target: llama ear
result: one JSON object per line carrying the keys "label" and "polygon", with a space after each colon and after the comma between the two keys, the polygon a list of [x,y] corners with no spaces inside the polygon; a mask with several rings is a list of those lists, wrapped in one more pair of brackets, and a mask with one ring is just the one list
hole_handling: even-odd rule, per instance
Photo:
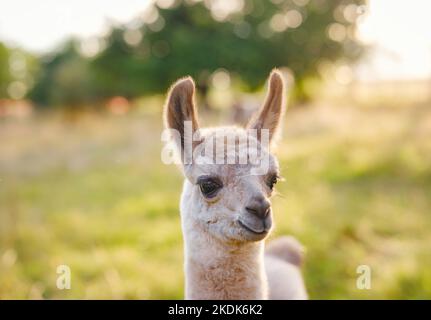
{"label": "llama ear", "polygon": [[197,131],[199,126],[198,123],[197,114],[194,101],[194,97],[195,85],[193,80],[190,76],[179,80],[173,85],[169,91],[164,111],[165,127],[168,129],[175,130],[177,139],[175,139],[177,144],[182,152],[189,145],[193,148],[194,145],[193,140],[193,134]]}
{"label": "llama ear", "polygon": [[271,73],[268,82],[269,87],[267,96],[264,104],[247,126],[248,129],[256,129],[259,141],[261,137],[261,129],[267,129],[269,133],[269,139],[271,142],[277,132],[284,110],[284,84],[283,77],[280,71],[275,68]]}

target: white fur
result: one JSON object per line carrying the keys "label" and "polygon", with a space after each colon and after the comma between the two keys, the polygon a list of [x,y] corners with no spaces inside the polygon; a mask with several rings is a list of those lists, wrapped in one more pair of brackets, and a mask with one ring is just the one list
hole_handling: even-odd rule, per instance
{"label": "white fur", "polygon": [[[165,110],[165,121],[167,128],[176,130],[181,134],[176,143],[181,152],[188,141],[184,121],[191,121],[193,132],[200,138],[192,145],[193,155],[202,155],[203,151],[215,150],[222,145],[222,153],[207,153],[198,161],[194,157],[192,163],[184,162],[183,167],[185,178],[180,207],[185,250],[186,299],[306,299],[307,295],[299,268],[302,258],[302,254],[299,243],[291,238],[281,238],[270,243],[264,256],[264,239],[269,235],[272,225],[272,213],[270,207],[270,199],[272,192],[268,181],[278,175],[278,163],[261,136],[257,138],[244,128],[227,127],[199,130],[196,108],[194,104],[194,81],[189,77],[180,80],[173,86],[169,94]],[[274,69],[269,80],[269,89],[265,104],[247,128],[260,132],[267,132],[271,141],[276,135],[284,108],[284,82],[280,72]],[[209,197],[202,193],[198,182],[214,176],[223,187]],[[245,156],[245,159],[254,158],[257,153],[264,162],[266,170],[256,174],[255,165],[251,161],[239,162],[236,156]],[[235,149],[224,148],[226,136],[234,137]],[[233,156],[237,159],[233,163],[226,160]],[[222,162],[216,162],[216,154],[221,157]]]}
{"label": "white fur", "polygon": [[[307,297],[299,267],[274,254],[264,255],[264,238],[256,238],[238,225],[237,220],[246,215],[244,208],[252,196],[259,195],[269,197],[271,193],[261,176],[248,175],[250,166],[224,165],[199,165],[195,164],[184,168],[186,178],[181,199],[181,215],[185,249],[186,299],[306,299]],[[194,184],[198,176],[207,174],[216,175],[222,178],[224,186],[216,198],[209,201],[202,196],[198,186]],[[217,130],[230,131],[234,134],[247,134],[244,129],[224,127],[207,130],[203,133],[204,140],[214,135]],[[270,154],[270,171],[278,171],[278,166],[276,159]],[[293,249],[285,246],[283,248],[287,251]],[[197,147],[203,148],[205,143]]]}

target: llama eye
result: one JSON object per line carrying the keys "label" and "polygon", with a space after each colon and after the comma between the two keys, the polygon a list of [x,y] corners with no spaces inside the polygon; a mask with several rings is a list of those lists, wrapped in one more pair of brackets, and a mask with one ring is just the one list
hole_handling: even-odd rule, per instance
{"label": "llama eye", "polygon": [[278,176],[276,175],[272,175],[272,177],[271,175],[267,181],[267,185],[272,191],[275,185],[278,181]]}
{"label": "llama eye", "polygon": [[203,179],[198,179],[198,184],[203,195],[206,197],[210,198],[215,196],[217,191],[222,188],[222,183],[218,179],[212,178],[201,178]]}

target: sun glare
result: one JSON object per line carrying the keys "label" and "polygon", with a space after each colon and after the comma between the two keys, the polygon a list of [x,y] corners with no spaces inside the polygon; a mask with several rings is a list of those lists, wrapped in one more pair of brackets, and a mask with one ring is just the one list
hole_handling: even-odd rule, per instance
{"label": "sun glare", "polygon": [[366,45],[372,45],[371,57],[367,63],[362,64],[359,71],[362,78],[376,80],[429,78],[431,74],[431,21],[429,17],[431,6],[431,1],[415,0],[408,1],[400,0],[370,0],[366,15],[359,25],[359,37]]}
{"label": "sun glare", "polygon": [[[162,29],[166,22],[157,19],[156,12],[146,10],[150,1],[134,0],[123,1],[117,0],[96,0],[88,1],[82,0],[66,1],[46,0],[39,2],[28,0],[16,0],[0,2],[0,40],[36,52],[46,52],[53,49],[69,36],[73,35],[85,39],[82,50],[86,55],[93,56],[100,48],[100,44],[90,40],[94,37],[103,34],[106,30],[108,23],[126,23],[141,15],[145,15],[146,19],[155,21],[150,28]],[[368,58],[357,67],[357,73],[362,80],[410,79],[427,78],[431,75],[431,21],[428,17],[431,7],[431,2],[420,0],[370,0],[365,13],[359,23],[358,37],[366,44],[372,47]],[[275,32],[282,32],[290,28],[300,28],[303,18],[299,12],[293,9],[284,15],[278,14],[274,15],[269,24],[260,26],[258,32],[264,36],[269,36]],[[214,13],[214,19],[224,20],[233,12],[243,9],[245,1],[241,0],[230,1],[218,0],[211,3]],[[326,30],[329,38],[335,41],[342,41],[349,35],[349,31],[342,24],[332,23]],[[125,35],[125,41],[132,47],[141,40],[142,36],[138,31],[132,30]],[[352,5],[335,14],[341,14],[346,19],[354,19],[359,14],[356,6]],[[243,23],[235,27],[235,32],[242,38],[247,38],[251,31],[248,25]],[[156,2],[162,7],[170,7],[174,0],[160,0]],[[294,3],[298,6],[306,4],[306,0],[295,0]],[[15,85],[13,92],[20,92]]]}

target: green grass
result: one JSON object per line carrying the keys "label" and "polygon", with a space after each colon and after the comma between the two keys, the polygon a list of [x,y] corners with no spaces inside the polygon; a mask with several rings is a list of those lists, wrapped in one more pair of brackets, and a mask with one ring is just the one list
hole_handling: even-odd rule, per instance
{"label": "green grass", "polygon": [[[182,245],[178,207],[182,178],[176,167],[163,165],[160,160],[161,115],[132,114],[122,117],[88,115],[76,122],[70,123],[51,115],[24,120],[1,120],[0,132],[0,298],[48,298],[88,298],[179,299],[183,298]],[[311,298],[335,299],[340,298],[431,298],[431,140],[431,110],[421,107],[387,109],[323,108],[294,109],[287,113],[284,138],[278,149],[284,182],[277,185],[280,195],[273,198],[276,228],[274,236],[293,233],[308,249],[304,274]],[[356,289],[356,267],[362,264],[370,265],[372,272],[372,290]],[[57,290],[56,285],[56,267],[62,264],[70,266],[72,273],[72,290]]]}

